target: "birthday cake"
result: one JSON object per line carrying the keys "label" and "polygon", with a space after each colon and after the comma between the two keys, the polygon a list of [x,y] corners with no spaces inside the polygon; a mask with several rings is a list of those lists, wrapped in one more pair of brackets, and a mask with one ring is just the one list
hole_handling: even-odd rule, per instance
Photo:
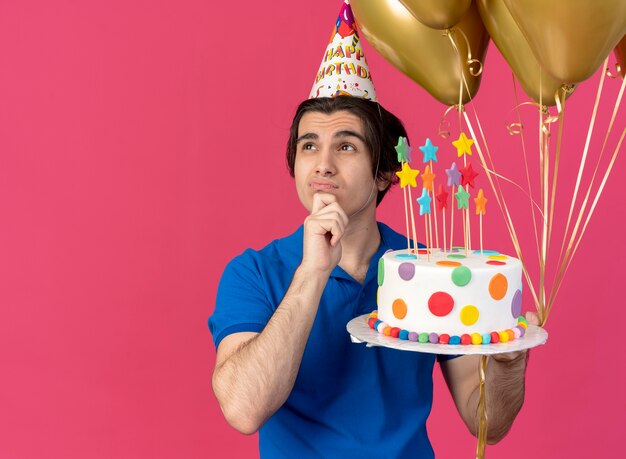
{"label": "birthday cake", "polygon": [[465,249],[453,249],[445,252],[439,249],[419,250],[417,255],[412,249],[387,252],[379,261],[377,302],[378,310],[369,315],[368,322],[370,327],[385,335],[400,339],[425,343],[454,344],[485,344],[511,341],[524,335],[528,323],[521,315],[522,299],[522,264],[518,259],[490,250],[465,251]]}

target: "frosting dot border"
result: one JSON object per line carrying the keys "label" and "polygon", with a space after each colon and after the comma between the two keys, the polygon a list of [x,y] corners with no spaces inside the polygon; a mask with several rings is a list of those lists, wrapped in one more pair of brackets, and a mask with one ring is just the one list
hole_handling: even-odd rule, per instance
{"label": "frosting dot border", "polygon": [[524,316],[520,315],[517,319],[517,325],[511,329],[500,330],[482,334],[475,332],[460,335],[438,334],[433,332],[423,331],[419,332],[402,329],[398,327],[391,327],[384,322],[378,319],[378,311],[374,310],[368,315],[367,322],[370,328],[382,334],[399,339],[422,343],[440,344],[461,345],[471,345],[494,344],[501,342],[506,342],[523,337],[527,329],[528,323]]}

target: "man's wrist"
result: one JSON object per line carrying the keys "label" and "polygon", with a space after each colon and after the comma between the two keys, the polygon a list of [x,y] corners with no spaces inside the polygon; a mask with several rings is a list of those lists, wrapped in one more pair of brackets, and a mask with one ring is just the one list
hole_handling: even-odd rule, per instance
{"label": "man's wrist", "polygon": [[501,354],[495,354],[490,356],[490,360],[495,363],[502,367],[516,368],[521,366],[525,367],[528,359],[528,350],[518,351],[513,353]]}

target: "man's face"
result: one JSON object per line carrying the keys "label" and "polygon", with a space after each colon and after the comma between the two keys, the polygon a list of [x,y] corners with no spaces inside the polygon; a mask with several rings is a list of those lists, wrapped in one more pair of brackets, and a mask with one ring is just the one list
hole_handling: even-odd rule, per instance
{"label": "man's face", "polygon": [[335,194],[339,204],[350,217],[364,206],[375,209],[376,196],[379,189],[375,184],[372,172],[371,154],[365,143],[365,135],[361,120],[356,116],[347,111],[340,111],[329,115],[318,112],[308,112],[303,115],[298,126],[298,136],[294,172],[299,199],[307,210],[311,211],[314,194],[319,192]]}

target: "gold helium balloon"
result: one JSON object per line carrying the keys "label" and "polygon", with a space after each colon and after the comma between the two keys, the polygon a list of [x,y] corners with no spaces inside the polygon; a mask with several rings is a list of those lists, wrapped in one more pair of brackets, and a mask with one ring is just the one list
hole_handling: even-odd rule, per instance
{"label": "gold helium balloon", "polygon": [[[475,96],[480,84],[480,72],[476,72],[475,66],[467,65],[468,47],[463,35],[467,37],[472,57],[482,63],[489,40],[489,36],[483,25],[475,5],[471,6],[458,24],[452,30],[452,37],[458,48],[457,52],[446,33],[426,26],[420,22],[397,0],[352,0],[351,5],[358,25],[362,33],[373,47],[394,66],[416,82],[442,103],[449,105],[458,104],[462,79],[465,79],[469,93],[464,84],[462,101],[465,103]],[[471,73],[478,73],[475,77]]]}
{"label": "gold helium balloon", "polygon": [[583,81],[593,75],[626,32],[626,0],[603,0],[599,1],[581,0],[503,0],[544,70],[563,83],[575,83]]}
{"label": "gold helium balloon", "polygon": [[426,26],[437,29],[448,29],[458,23],[471,4],[471,0],[399,0],[416,19]]}
{"label": "gold helium balloon", "polygon": [[[544,105],[552,106],[556,104],[555,96],[562,87],[562,83],[542,70],[541,66],[535,57],[530,47],[507,8],[501,0],[477,0],[478,9],[483,22],[495,44],[515,74],[526,94],[535,101]],[[570,95],[570,90],[559,93],[559,98]]]}

